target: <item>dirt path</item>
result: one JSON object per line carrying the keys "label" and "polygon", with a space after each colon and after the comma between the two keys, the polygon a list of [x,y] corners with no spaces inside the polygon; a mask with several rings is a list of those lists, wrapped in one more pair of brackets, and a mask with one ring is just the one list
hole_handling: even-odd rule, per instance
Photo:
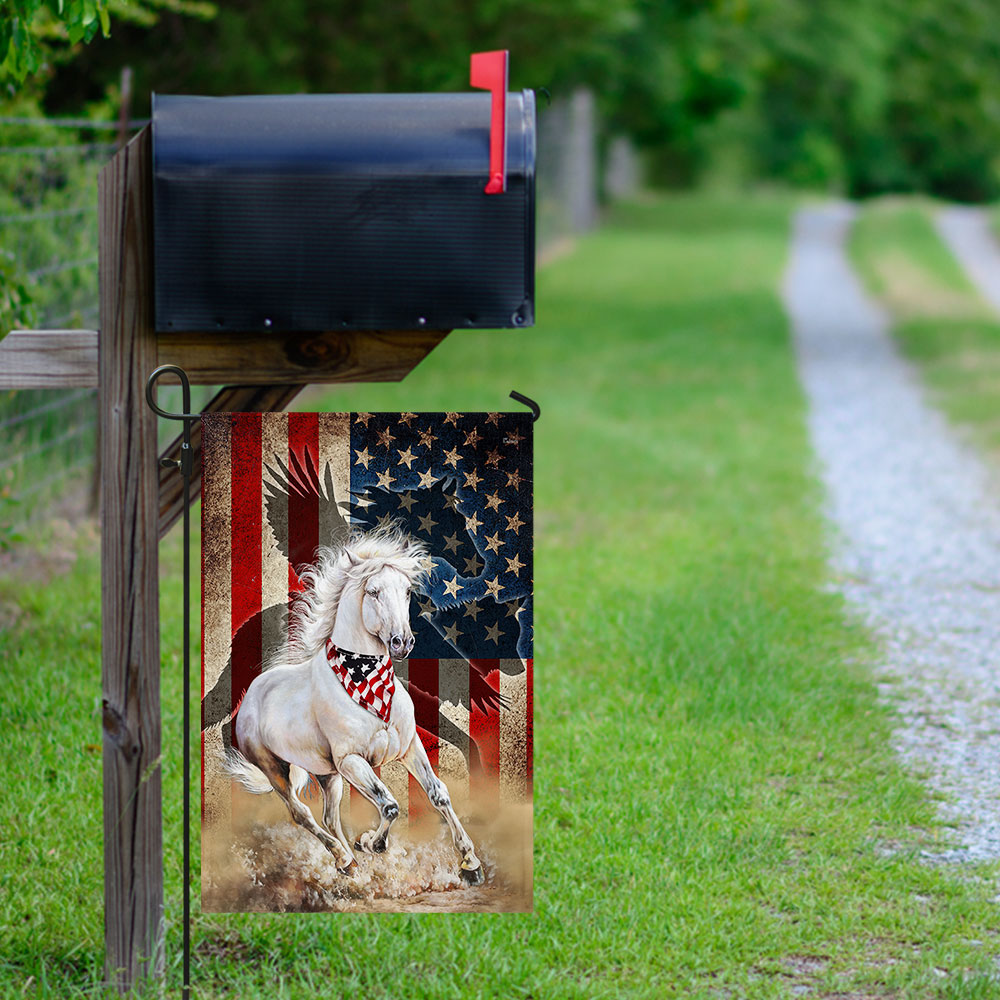
{"label": "dirt path", "polygon": [[901,756],[936,791],[947,797],[942,813],[957,826],[955,844],[933,856],[950,861],[1000,859],[1000,506],[988,490],[987,475],[977,457],[960,444],[941,416],[928,404],[916,373],[895,349],[886,314],[866,296],[848,263],[843,245],[853,211],[844,204],[803,210],[797,219],[782,295],[793,324],[800,374],[810,404],[809,427],[827,491],[827,514],[835,530],[831,548],[840,588],[850,603],[884,640],[884,661],[879,670],[880,690],[900,714],[894,741]]}

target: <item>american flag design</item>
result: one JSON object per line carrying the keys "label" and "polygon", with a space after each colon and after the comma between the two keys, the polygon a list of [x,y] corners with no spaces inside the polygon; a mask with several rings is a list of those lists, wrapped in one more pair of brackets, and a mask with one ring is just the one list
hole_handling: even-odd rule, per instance
{"label": "american flag design", "polygon": [[[251,807],[219,764],[220,755],[236,744],[233,724],[242,696],[270,657],[282,651],[303,585],[300,575],[315,562],[319,545],[336,546],[354,527],[371,528],[393,522],[426,545],[430,558],[424,582],[411,598],[410,623],[416,643],[408,659],[392,661],[382,687],[403,685],[413,700],[418,731],[436,773],[445,781],[459,816],[498,816],[507,808],[531,806],[533,769],[532,430],[531,413],[403,413],[214,413],[203,416],[202,603],[202,750],[203,886],[213,878],[214,851],[206,849],[208,839],[223,840],[244,821],[239,810]],[[418,784],[397,760],[376,770],[401,807],[391,834],[416,836],[421,824],[438,817]],[[342,812],[347,827],[362,830],[367,821],[351,822],[370,807],[355,790],[345,790]],[[345,687],[373,682],[352,680],[348,663],[334,655],[330,669],[345,669]]]}

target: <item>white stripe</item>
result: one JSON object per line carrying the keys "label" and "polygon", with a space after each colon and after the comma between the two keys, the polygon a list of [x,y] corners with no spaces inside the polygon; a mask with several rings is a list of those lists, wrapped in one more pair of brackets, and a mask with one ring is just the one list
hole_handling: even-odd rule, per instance
{"label": "white stripe", "polygon": [[[350,455],[349,451],[350,437],[349,415],[345,413],[321,413],[318,418],[318,436],[319,450],[318,473],[322,488],[326,490],[326,466],[329,462],[336,503],[350,501]],[[333,503],[325,504],[321,501],[319,524],[319,545],[330,545],[336,542],[332,529],[337,522],[338,508],[341,516],[346,517],[345,509],[335,507]]]}
{"label": "white stripe", "polygon": [[[261,574],[262,610],[287,602],[288,596],[288,559],[281,551],[268,519],[268,494],[266,488],[262,488],[262,557]],[[288,418],[286,413],[263,413],[262,418],[261,456],[263,464],[274,467],[276,455],[287,467],[288,463]],[[261,634],[265,655],[269,646],[276,650],[280,643],[279,634],[275,631],[271,634]],[[276,501],[272,498],[271,503],[283,509],[287,521],[287,497]]]}
{"label": "white stripe", "polygon": [[459,732],[456,743],[446,740],[439,727],[440,744],[438,774],[447,785],[453,802],[460,811],[466,809],[470,792],[469,770],[466,758],[469,746],[469,710],[465,705],[468,699],[469,683],[469,665],[466,659],[441,659],[439,663],[439,690],[441,701],[440,714],[453,723]]}
{"label": "white stripe", "polygon": [[[211,501],[202,508],[203,530],[203,561],[202,584],[204,625],[203,638],[203,693],[209,692],[218,680],[229,658],[231,639],[231,527],[230,425],[226,416],[212,416],[214,452],[203,456],[203,492]],[[203,733],[204,786],[203,819],[203,886],[211,885],[216,861],[225,855],[231,841],[231,781],[219,765],[222,748],[221,730],[217,726]]]}
{"label": "white stripe", "polygon": [[[500,674],[500,692],[508,701],[508,707],[500,711],[499,767],[500,773],[500,802],[524,803],[527,793],[527,664],[521,660],[502,660]],[[520,673],[511,675],[505,671],[520,669]]]}

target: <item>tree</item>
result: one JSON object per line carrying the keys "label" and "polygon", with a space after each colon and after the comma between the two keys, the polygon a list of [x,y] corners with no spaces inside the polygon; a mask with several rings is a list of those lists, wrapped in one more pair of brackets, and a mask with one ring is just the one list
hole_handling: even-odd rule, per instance
{"label": "tree", "polygon": [[4,15],[0,23],[0,53],[4,54],[0,66],[0,79],[18,84],[38,70],[52,49],[91,40],[100,28],[106,37],[110,32],[110,18],[107,0],[4,0]]}
{"label": "tree", "polygon": [[104,38],[110,37],[112,18],[147,27],[155,24],[163,10],[185,15],[206,18],[215,15],[215,5],[201,0],[2,0],[4,8],[0,28],[0,81],[7,84],[9,92],[44,67],[70,58],[77,52],[80,43],[90,42],[100,32]]}
{"label": "tree", "polygon": [[472,51],[505,48],[511,49],[511,87],[566,88],[593,77],[609,38],[615,37],[635,0],[561,0],[543,3],[530,0],[364,0],[248,0],[221,7],[212,21],[196,21],[167,11],[152,32],[122,25],[111,39],[100,39],[71,65],[61,68],[49,91],[53,106],[68,107],[84,92],[93,97],[116,78],[120,66],[127,61],[136,71],[136,93],[187,91],[201,94],[468,90],[468,58]]}

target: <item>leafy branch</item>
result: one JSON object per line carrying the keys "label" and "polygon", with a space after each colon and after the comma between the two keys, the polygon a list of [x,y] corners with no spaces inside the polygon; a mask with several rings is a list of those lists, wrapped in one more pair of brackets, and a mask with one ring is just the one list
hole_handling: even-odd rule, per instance
{"label": "leafy branch", "polygon": [[204,20],[213,18],[217,11],[214,4],[205,0],[0,0],[0,83],[19,85],[42,68],[48,61],[82,43],[90,42],[100,32],[104,38],[111,36],[111,18],[148,27],[156,23],[162,12],[177,13]]}

